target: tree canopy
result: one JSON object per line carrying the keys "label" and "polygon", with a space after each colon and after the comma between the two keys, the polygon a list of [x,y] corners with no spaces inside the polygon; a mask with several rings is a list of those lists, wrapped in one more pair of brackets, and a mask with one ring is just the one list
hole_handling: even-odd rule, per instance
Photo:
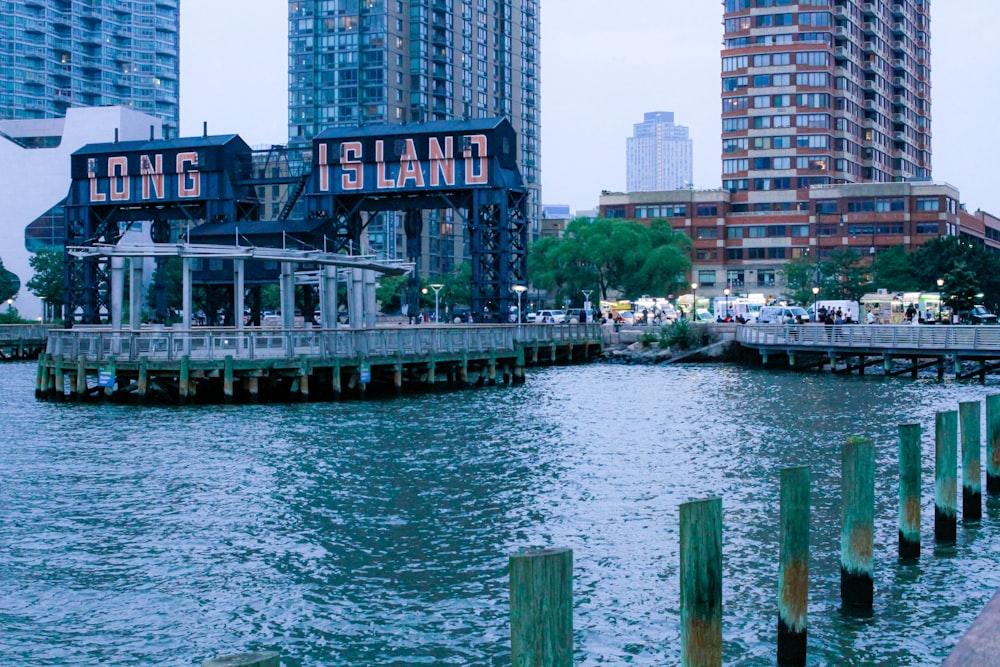
{"label": "tree canopy", "polygon": [[690,267],[690,241],[685,235],[674,232],[666,220],[653,220],[649,226],[634,221],[576,218],[568,223],[564,237],[543,237],[529,248],[529,270],[534,285],[546,290],[556,303],[578,300],[581,290],[598,290],[604,300],[614,291],[630,298],[646,294],[665,294],[674,292]]}
{"label": "tree canopy", "polygon": [[19,277],[15,274],[4,268],[2,260],[0,258],[0,302],[5,301],[13,297],[20,290],[21,284]]}

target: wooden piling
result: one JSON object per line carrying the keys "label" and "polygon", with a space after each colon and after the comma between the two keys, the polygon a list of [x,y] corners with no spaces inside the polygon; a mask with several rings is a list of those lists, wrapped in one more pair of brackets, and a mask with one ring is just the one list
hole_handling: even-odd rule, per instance
{"label": "wooden piling", "polygon": [[947,543],[956,541],[957,491],[957,457],[958,415],[957,411],[937,412],[935,422],[935,541]]}
{"label": "wooden piling", "polygon": [[962,478],[962,512],[963,520],[972,521],[979,521],[982,517],[981,427],[981,403],[977,401],[959,402],[959,414],[961,438]]}
{"label": "wooden piling", "polygon": [[681,504],[680,509],[680,592],[681,614],[681,667],[713,667],[722,666],[722,498],[712,498]]}
{"label": "wooden piling", "polygon": [[795,467],[780,470],[780,547],[778,589],[778,625],[777,660],[779,667],[800,667],[806,665],[810,511],[810,467]]}
{"label": "wooden piling", "polygon": [[36,382],[35,395],[36,399],[43,399],[46,387],[46,368],[45,364],[47,355],[43,351],[39,356],[36,369]]}
{"label": "wooden piling", "polygon": [[113,380],[111,384],[103,388],[103,396],[105,400],[109,400],[113,398],[115,393],[115,383],[117,376],[117,361],[116,357],[112,356],[108,358],[108,363],[107,372]]}
{"label": "wooden piling", "polygon": [[525,380],[525,353],[523,345],[517,345],[517,356],[513,374],[512,381],[517,384],[523,384]]}
{"label": "wooden piling", "polygon": [[299,373],[300,377],[299,392],[299,398],[301,402],[308,402],[310,398],[309,380],[310,374],[310,370],[308,360],[305,355],[301,355],[300,358],[301,367]]}
{"label": "wooden piling", "polygon": [[572,550],[563,548],[553,548],[526,551],[509,556],[511,648],[512,667],[572,667],[573,661]]}
{"label": "wooden piling", "polygon": [[260,652],[246,653],[219,657],[203,662],[201,667],[280,667],[278,652],[268,651],[262,651]]}
{"label": "wooden piling", "polygon": [[393,378],[393,383],[395,394],[398,396],[402,395],[403,387],[403,363],[401,358],[397,354],[397,357],[394,365]]}
{"label": "wooden piling", "polygon": [[986,481],[988,494],[1000,494],[1000,394],[991,394],[986,397],[987,445],[987,462]]}
{"label": "wooden piling", "polygon": [[80,354],[77,361],[77,365],[75,389],[75,400],[83,401],[87,400],[86,361],[87,358],[85,354]]}
{"label": "wooden piling", "polygon": [[259,378],[257,374],[251,374],[247,379],[247,388],[249,401],[254,404],[259,401]]}
{"label": "wooden piling", "polygon": [[845,606],[867,610],[872,608],[874,593],[873,575],[874,563],[874,483],[875,455],[873,443],[866,438],[850,437],[842,450],[842,495],[841,572],[841,599]]}
{"label": "wooden piling", "polygon": [[65,378],[63,366],[63,359],[62,355],[57,355],[55,358],[55,394],[56,400],[61,401],[65,400]]}
{"label": "wooden piling", "polygon": [[899,478],[898,556],[902,559],[911,559],[920,557],[921,538],[921,427],[917,424],[907,424],[898,426],[899,466]]}
{"label": "wooden piling", "polygon": [[332,369],[331,376],[331,392],[332,390],[334,400],[339,400],[342,395],[341,366],[339,359],[335,359]]}
{"label": "wooden piling", "polygon": [[178,400],[181,405],[186,405],[189,395],[190,373],[190,360],[189,355],[182,355],[180,362],[178,388]]}
{"label": "wooden piling", "polygon": [[148,357],[142,356],[139,361],[139,367],[137,383],[137,396],[140,402],[144,401],[146,397],[148,389]]}
{"label": "wooden piling", "polygon": [[234,360],[232,355],[226,355],[224,361],[224,400],[226,404],[232,404],[234,400]]}

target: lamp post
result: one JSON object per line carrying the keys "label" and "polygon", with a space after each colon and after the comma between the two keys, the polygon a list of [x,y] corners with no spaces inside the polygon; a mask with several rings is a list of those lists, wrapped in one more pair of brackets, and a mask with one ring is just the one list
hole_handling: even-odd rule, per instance
{"label": "lamp post", "polygon": [[444,286],[443,284],[431,284],[430,287],[434,290],[435,296],[435,324],[439,323],[439,293]]}
{"label": "lamp post", "polygon": [[727,286],[723,291],[725,299],[724,301],[725,305],[724,307],[725,311],[723,319],[729,317],[729,306],[728,304],[729,300],[730,290]]}
{"label": "lamp post", "polygon": [[7,301],[8,308],[7,309],[7,323],[13,323],[12,306],[13,302],[13,298],[8,298]]}
{"label": "lamp post", "polygon": [[523,320],[521,305],[522,295],[528,290],[527,286],[520,284],[516,284],[511,287],[511,290],[515,292],[517,296],[517,318],[518,328],[520,328],[521,323]]}
{"label": "lamp post", "polygon": [[817,286],[812,287],[812,291],[814,299],[814,314],[813,316],[815,321],[819,321],[818,308],[818,294],[821,289]]}
{"label": "lamp post", "polygon": [[46,301],[44,295],[39,297],[41,304],[41,324],[45,324],[47,318],[46,305]]}
{"label": "lamp post", "polygon": [[691,285],[692,291],[692,322],[697,321],[697,291],[698,283],[692,281]]}
{"label": "lamp post", "polygon": [[591,310],[590,296],[593,292],[593,290],[588,290],[582,289],[581,291],[584,296],[584,301],[583,306],[585,313],[585,317],[589,317]]}
{"label": "lamp post", "polygon": [[941,290],[945,282],[943,278],[939,278],[936,282],[938,287],[939,293],[937,313],[937,321],[940,322],[941,318],[942,302],[943,296]]}

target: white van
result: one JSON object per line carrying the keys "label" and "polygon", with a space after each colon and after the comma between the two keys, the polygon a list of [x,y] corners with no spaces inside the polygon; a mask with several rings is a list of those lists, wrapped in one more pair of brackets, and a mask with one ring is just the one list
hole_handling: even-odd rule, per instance
{"label": "white van", "polygon": [[796,323],[798,317],[803,322],[809,322],[809,316],[806,310],[797,306],[764,306],[760,311],[757,322],[761,324],[777,324]]}

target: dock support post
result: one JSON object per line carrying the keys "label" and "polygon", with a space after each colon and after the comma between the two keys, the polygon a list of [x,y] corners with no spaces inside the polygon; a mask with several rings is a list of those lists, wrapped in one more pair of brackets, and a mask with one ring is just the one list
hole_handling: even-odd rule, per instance
{"label": "dock support post", "polygon": [[898,555],[900,559],[914,559],[920,557],[921,537],[921,427],[917,424],[907,424],[898,426],[899,466],[899,509],[898,532]]}
{"label": "dock support post", "polygon": [[531,350],[531,363],[536,366],[538,365],[539,353],[539,349],[536,344]]}
{"label": "dock support post", "polygon": [[62,355],[56,355],[54,363],[55,369],[55,398],[57,401],[61,401],[65,400],[65,379],[63,367],[63,359]]}
{"label": "dock support post", "polygon": [[788,353],[788,361],[790,369],[795,367],[795,356],[794,352],[790,351]]}
{"label": "dock support post", "polygon": [[680,583],[681,627],[681,667],[722,667],[722,498],[711,498],[680,504]]}
{"label": "dock support post", "polygon": [[802,667],[806,665],[807,645],[807,628],[810,510],[810,467],[782,468],[780,475],[780,545],[779,568],[777,662],[780,667]]}
{"label": "dock support post", "polygon": [[435,357],[431,356],[428,362],[427,382],[427,387],[431,390],[435,389],[436,383],[436,362]]}
{"label": "dock support post", "polygon": [[557,361],[557,346],[555,342],[550,345],[550,362],[554,365]]}
{"label": "dock support post", "polygon": [[874,480],[875,456],[873,443],[866,438],[849,437],[842,452],[842,488],[841,579],[841,598],[844,605],[855,609],[868,610],[873,608],[874,531]]}
{"label": "dock support post", "polygon": [[395,393],[398,397],[402,394],[403,382],[402,378],[403,376],[403,364],[401,355],[397,354],[393,374],[393,382]]}
{"label": "dock support post", "polygon": [[918,376],[918,367],[919,365],[917,357],[911,357],[911,378],[916,379]]}
{"label": "dock support post", "polygon": [[935,431],[935,536],[936,542],[951,543],[956,542],[957,490],[957,457],[958,411],[936,412]]}
{"label": "dock support post", "polygon": [[43,351],[38,358],[36,370],[36,384],[35,395],[36,399],[41,399],[44,395],[46,383],[46,368],[45,363],[47,354]]}
{"label": "dock support post", "polygon": [[962,369],[960,357],[956,354],[953,361],[954,362],[953,369],[954,374],[956,378],[961,375]]}
{"label": "dock support post", "polygon": [[254,374],[247,378],[249,401],[256,404],[259,400],[259,379],[258,375]]}
{"label": "dock support post", "polygon": [[308,360],[305,355],[300,355],[300,361],[301,365],[299,373],[300,377],[299,392],[299,398],[301,402],[308,402],[310,397],[309,381],[310,371]]}
{"label": "dock support post", "polygon": [[940,382],[944,377],[945,358],[943,356],[938,358],[937,363],[937,378]]}
{"label": "dock support post", "polygon": [[488,366],[488,386],[495,386],[496,382],[497,366],[495,352],[491,351]]}
{"label": "dock support post", "polygon": [[224,361],[224,400],[226,404],[232,404],[234,399],[234,361],[232,355],[226,355]]}
{"label": "dock support post", "polygon": [[517,356],[513,372],[512,382],[515,384],[523,384],[525,380],[525,354],[523,345],[517,345]]}
{"label": "dock support post", "polygon": [[552,548],[521,552],[509,556],[511,648],[512,667],[573,667],[573,655],[572,550],[563,548]]}
{"label": "dock support post", "polygon": [[148,389],[148,357],[142,356],[139,361],[139,369],[137,383],[137,393],[139,401],[141,402],[145,401]]}
{"label": "dock support post", "polygon": [[859,354],[858,357],[859,366],[858,371],[859,375],[865,375],[865,369],[866,355],[862,354]]}
{"label": "dock support post", "polygon": [[977,401],[959,402],[959,414],[960,422],[962,469],[963,473],[962,490],[962,512],[963,520],[978,521],[982,519],[982,505],[981,432],[980,426],[981,418],[981,403]]}
{"label": "dock support post", "polygon": [[86,369],[85,365],[86,361],[86,354],[80,354],[77,361],[77,365],[75,393],[75,399],[79,401],[84,401],[87,397]]}
{"label": "dock support post", "polygon": [[190,359],[188,355],[183,355],[180,360],[178,391],[178,400],[181,405],[185,405],[188,400],[190,377]]}
{"label": "dock support post", "polygon": [[987,493],[992,495],[1000,493],[1000,394],[990,394],[986,398],[987,441],[988,445],[986,478],[987,482]]}
{"label": "dock support post", "polygon": [[893,366],[892,357],[888,354],[883,355],[883,369],[885,374],[888,375],[892,374]]}
{"label": "dock support post", "polygon": [[201,667],[279,667],[279,653],[271,651],[265,651],[261,652],[247,653],[219,657],[203,662]]}
{"label": "dock support post", "polygon": [[464,387],[469,387],[468,374],[468,353],[466,349],[461,349],[461,357],[458,375],[459,383]]}
{"label": "dock support post", "polygon": [[334,400],[339,400],[342,396],[341,367],[339,359],[335,359],[333,365],[331,372],[331,388]]}

